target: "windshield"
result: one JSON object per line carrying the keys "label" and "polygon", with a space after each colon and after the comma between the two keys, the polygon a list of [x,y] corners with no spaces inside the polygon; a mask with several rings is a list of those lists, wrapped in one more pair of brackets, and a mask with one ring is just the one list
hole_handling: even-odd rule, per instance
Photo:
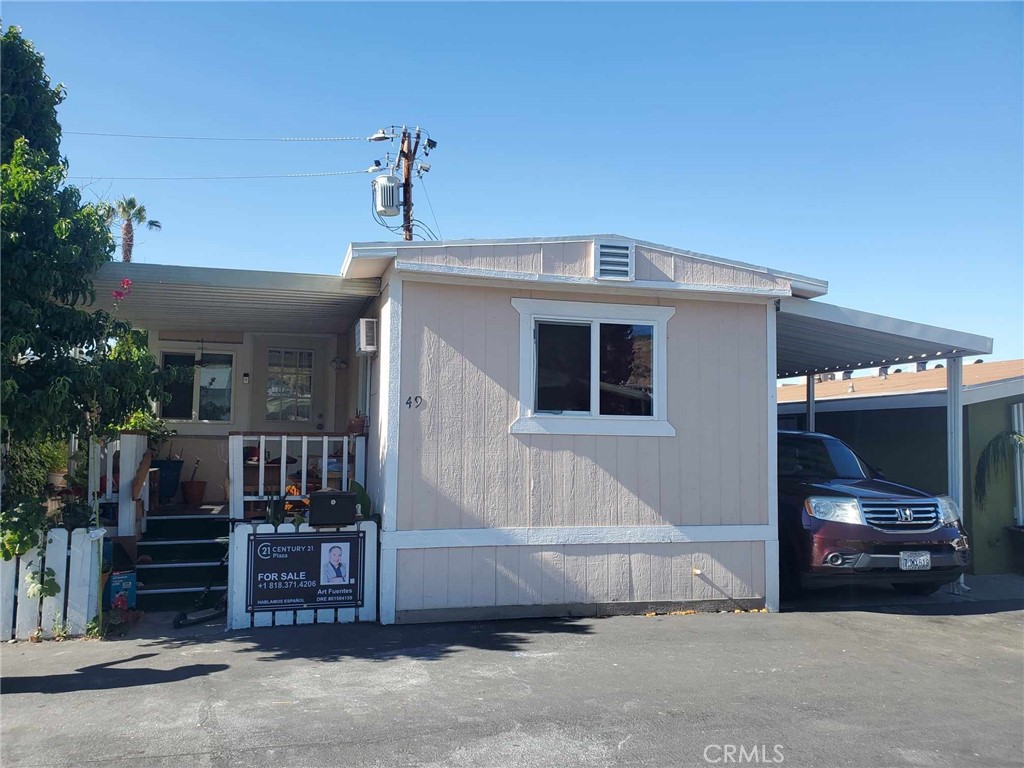
{"label": "windshield", "polygon": [[837,439],[791,435],[780,435],[778,441],[778,473],[780,477],[798,478],[822,480],[860,480],[871,477],[871,471],[846,445]]}

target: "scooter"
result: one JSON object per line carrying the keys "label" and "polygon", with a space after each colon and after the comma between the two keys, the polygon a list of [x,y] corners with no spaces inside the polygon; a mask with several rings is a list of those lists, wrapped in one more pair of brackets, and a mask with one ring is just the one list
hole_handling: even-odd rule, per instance
{"label": "scooter", "polygon": [[[227,590],[220,595],[211,606],[211,596],[213,583],[217,576],[212,576],[210,581],[200,594],[195,602],[193,611],[184,611],[176,615],[172,623],[175,629],[201,624],[227,615]],[[218,568],[222,567],[228,562],[229,547],[225,547],[224,553],[219,561]]]}

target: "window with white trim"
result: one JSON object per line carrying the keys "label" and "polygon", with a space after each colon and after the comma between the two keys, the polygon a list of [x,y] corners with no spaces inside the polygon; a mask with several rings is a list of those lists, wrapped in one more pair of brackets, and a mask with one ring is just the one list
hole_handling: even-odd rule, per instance
{"label": "window with white trim", "polygon": [[671,436],[675,433],[666,416],[666,326],[675,309],[663,307],[552,301],[516,298],[511,301],[520,315],[520,416],[509,430],[515,433]]}
{"label": "window with white trim", "polygon": [[179,374],[165,389],[170,400],[161,404],[161,417],[165,420],[203,422],[232,422],[233,374],[234,355],[230,353],[164,352],[161,357],[164,368],[176,368]]}

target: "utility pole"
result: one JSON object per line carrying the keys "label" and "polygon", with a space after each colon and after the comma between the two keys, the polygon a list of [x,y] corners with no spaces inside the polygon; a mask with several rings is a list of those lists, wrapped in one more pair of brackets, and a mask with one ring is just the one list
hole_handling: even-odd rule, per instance
{"label": "utility pole", "polygon": [[399,156],[402,163],[403,179],[402,183],[403,231],[403,237],[405,241],[413,241],[412,200],[412,178],[413,164],[417,154],[421,138],[420,129],[417,127],[412,137],[407,128],[403,127]]}

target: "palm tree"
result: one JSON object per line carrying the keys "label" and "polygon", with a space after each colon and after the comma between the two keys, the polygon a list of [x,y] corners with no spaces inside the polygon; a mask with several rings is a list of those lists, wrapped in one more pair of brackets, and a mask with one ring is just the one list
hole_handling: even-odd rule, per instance
{"label": "palm tree", "polygon": [[987,498],[989,482],[995,474],[1004,470],[1013,462],[1015,454],[1019,452],[1024,454],[1024,434],[1013,430],[1008,430],[995,435],[985,447],[979,457],[976,468],[976,473],[974,485],[974,498],[980,506],[984,505]]}
{"label": "palm tree", "polygon": [[161,230],[161,225],[159,221],[148,219],[145,206],[139,205],[135,197],[124,197],[119,200],[109,209],[108,218],[112,224],[116,221],[121,221],[121,243],[123,262],[131,262],[134,243],[134,225],[145,226],[151,230]]}

